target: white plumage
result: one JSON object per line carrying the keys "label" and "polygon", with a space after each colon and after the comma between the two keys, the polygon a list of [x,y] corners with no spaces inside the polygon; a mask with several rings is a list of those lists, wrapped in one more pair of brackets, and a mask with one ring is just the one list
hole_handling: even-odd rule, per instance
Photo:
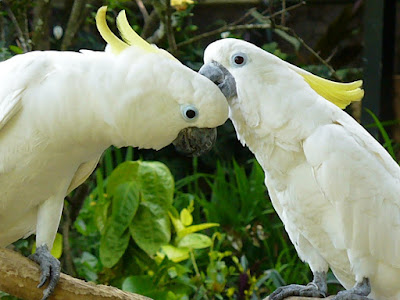
{"label": "white plumage", "polygon": [[[82,51],[83,53],[46,51],[18,55],[0,64],[0,247],[36,232],[37,246],[44,245],[51,249],[59,223],[65,195],[84,181],[92,172],[104,150],[112,145],[159,149],[171,143],[182,129],[189,127],[214,128],[224,123],[228,116],[228,106],[223,95],[216,86],[207,79],[186,67],[162,50],[147,51],[143,47],[127,46],[121,53]],[[191,120],[185,117],[183,109],[188,105],[195,108],[197,115]]]}
{"label": "white plumage", "polygon": [[[240,141],[248,146],[264,169],[266,177],[265,181],[274,207],[281,219],[301,259],[309,264],[313,272],[325,272],[330,268],[346,289],[352,288],[354,284],[368,277],[372,290],[370,296],[377,300],[390,299],[400,299],[400,169],[398,165],[377,141],[348,114],[319,95],[304,79],[299,69],[249,43],[232,39],[226,39],[212,43],[205,51],[204,64],[216,62],[225,67],[235,79],[237,96],[229,100],[230,116]],[[233,60],[238,55],[246,58],[245,64],[237,65]]]}

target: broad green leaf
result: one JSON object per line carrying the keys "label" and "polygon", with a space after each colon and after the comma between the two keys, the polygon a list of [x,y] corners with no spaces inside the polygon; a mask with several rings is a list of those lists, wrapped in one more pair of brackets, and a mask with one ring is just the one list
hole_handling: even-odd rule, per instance
{"label": "broad green leaf", "polygon": [[151,276],[145,275],[140,275],[138,276],[130,276],[125,279],[122,284],[122,290],[134,293],[142,294],[143,295],[153,291],[157,289],[152,280]]}
{"label": "broad green leaf", "polygon": [[135,182],[137,178],[137,174],[139,166],[139,162],[135,161],[130,161],[121,164],[116,168],[114,170],[110,176],[108,177],[107,186],[107,190],[108,194],[114,194],[115,191],[119,185],[124,183],[131,182]]}
{"label": "broad green leaf", "polygon": [[135,217],[129,227],[131,235],[134,240],[141,249],[145,251],[148,255],[152,256],[159,250],[161,246],[166,244],[170,241],[171,235],[171,229],[168,214],[164,207],[151,203],[143,202],[145,203],[140,203],[139,208]]}
{"label": "broad green leaf", "polygon": [[132,220],[135,215],[139,205],[140,199],[136,184],[133,182],[128,182],[119,185],[113,192],[110,196],[112,196],[112,210],[111,217],[116,221],[119,226],[122,226],[120,230],[123,231],[128,227]]}
{"label": "broad green leaf", "polygon": [[115,228],[112,226],[108,226],[110,227],[106,227],[105,234],[101,237],[100,244],[100,259],[102,263],[105,267],[110,268],[114,266],[120,259],[126,250],[128,246],[130,237],[128,229],[127,231],[121,235],[114,231]]}
{"label": "broad green leaf", "polygon": [[139,204],[139,195],[134,184],[130,183],[125,183],[118,186],[113,192],[113,208],[111,216],[107,221],[104,232],[100,241],[100,257],[102,262],[106,267],[110,268],[115,265],[125,252],[129,242],[129,231],[126,230],[131,223],[137,211]]}
{"label": "broad green leaf", "polygon": [[143,196],[142,201],[156,203],[162,206],[168,206],[172,205],[174,192],[174,179],[167,166],[160,162],[141,162],[138,175],[141,180],[141,189]]}
{"label": "broad green leaf", "polygon": [[172,298],[169,298],[170,292],[161,289],[153,283],[151,276],[145,275],[139,275],[137,276],[133,276],[127,277],[124,281],[122,285],[122,289],[126,291],[140,294],[149,297],[153,299],[162,300],[172,300]]}
{"label": "broad green leaf", "polygon": [[180,262],[189,258],[190,249],[188,248],[178,248],[171,245],[165,245],[161,247],[162,251],[168,258],[169,259],[174,262]]}
{"label": "broad green leaf", "polygon": [[185,236],[178,242],[177,246],[180,248],[185,247],[183,248],[201,249],[209,247],[213,244],[211,238],[203,234],[193,233]]}
{"label": "broad green leaf", "polygon": [[108,179],[107,190],[109,194],[113,194],[118,185],[128,182],[135,182],[135,183],[141,194],[141,201],[155,203],[167,207],[172,204],[174,191],[174,180],[167,166],[159,162],[128,161],[121,164],[116,168]]}
{"label": "broad green leaf", "polygon": [[192,215],[188,209],[185,208],[181,211],[180,215],[180,219],[182,223],[184,226],[188,226],[192,224],[193,223],[193,219]]}
{"label": "broad green leaf", "polygon": [[202,223],[204,224],[194,225],[190,226],[183,229],[178,232],[177,233],[178,239],[180,239],[189,234],[206,229],[213,227],[219,226],[219,224],[217,223]]}
{"label": "broad green leaf", "polygon": [[94,217],[96,226],[100,233],[103,234],[105,229],[106,224],[108,215],[108,210],[111,203],[111,201],[105,200],[101,201],[100,199],[96,202],[96,206],[94,210]]}

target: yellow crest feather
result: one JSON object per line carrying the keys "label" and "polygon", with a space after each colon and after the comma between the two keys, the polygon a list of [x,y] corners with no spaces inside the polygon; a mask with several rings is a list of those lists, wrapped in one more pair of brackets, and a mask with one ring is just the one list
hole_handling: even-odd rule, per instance
{"label": "yellow crest feather", "polygon": [[309,73],[305,74],[300,74],[310,86],[313,89],[320,95],[329,101],[336,105],[342,109],[346,108],[350,103],[355,101],[359,101],[363,98],[365,90],[361,89],[362,84],[362,80],[357,81],[349,83],[344,83],[334,82],[317,76]]}
{"label": "yellow crest feather", "polygon": [[129,23],[126,16],[125,10],[122,10],[117,17],[117,26],[120,33],[124,41],[130,45],[140,47],[148,52],[157,52],[160,51],[156,48],[152,46],[146,41],[139,36],[132,28]]}
{"label": "yellow crest feather", "polygon": [[116,54],[117,54],[129,47],[129,45],[120,40],[110,29],[107,24],[106,18],[107,6],[103,6],[97,11],[96,18],[96,24],[99,32],[103,38],[111,47],[112,51]]}

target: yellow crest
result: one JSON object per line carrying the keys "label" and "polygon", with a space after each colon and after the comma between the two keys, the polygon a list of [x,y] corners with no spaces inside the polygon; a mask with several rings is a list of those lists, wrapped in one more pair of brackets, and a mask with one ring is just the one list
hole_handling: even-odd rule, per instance
{"label": "yellow crest", "polygon": [[99,32],[103,38],[111,47],[112,53],[118,54],[130,46],[134,46],[139,47],[148,52],[159,53],[164,55],[166,52],[159,49],[155,46],[150,45],[148,42],[143,39],[133,30],[128,21],[124,10],[120,12],[117,18],[117,26],[124,41],[118,38],[110,29],[107,24],[106,18],[107,6],[103,6],[97,11],[96,18],[96,24]]}
{"label": "yellow crest", "polygon": [[333,103],[342,109],[346,108],[350,103],[355,101],[359,101],[363,98],[365,90],[361,89],[362,84],[362,80],[357,81],[349,83],[341,83],[328,80],[317,76],[312,74],[300,74],[310,86],[313,89],[320,95],[329,101]]}
{"label": "yellow crest", "polygon": [[338,106],[339,108],[343,109],[347,107],[351,102],[360,101],[364,95],[364,91],[361,87],[363,82],[360,80],[354,82],[348,83],[341,83],[328,80],[317,76],[296,66],[291,64],[287,62],[283,62],[291,69],[303,77],[305,81],[309,84],[312,89],[327,100]]}

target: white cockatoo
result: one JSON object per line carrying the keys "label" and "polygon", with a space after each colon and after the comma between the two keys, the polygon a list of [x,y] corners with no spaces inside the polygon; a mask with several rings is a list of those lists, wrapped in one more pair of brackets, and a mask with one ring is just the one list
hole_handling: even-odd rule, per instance
{"label": "white cockatoo", "polygon": [[400,167],[379,143],[360,125],[342,109],[352,101],[360,100],[363,96],[362,81],[345,84],[332,82],[318,77],[284,61],[250,43],[235,39],[223,39],[208,45],[204,55],[204,65],[199,72],[218,84],[228,97],[230,116],[237,133],[238,139],[252,151],[265,172],[265,181],[272,203],[301,259],[309,264],[314,276],[313,282],[306,286],[294,285],[279,288],[270,296],[270,300],[282,299],[292,295],[323,297],[327,294],[326,275],[329,267],[346,289],[335,296],[335,300],[372,298],[376,300],[400,299]]}
{"label": "white cockatoo", "polygon": [[[43,299],[47,298],[54,289],[60,274],[59,262],[50,253],[60,220],[65,196],[84,181],[92,173],[105,149],[112,145],[117,147],[130,146],[157,150],[173,142],[181,131],[188,128],[195,134],[197,128],[214,128],[224,123],[228,117],[228,105],[224,96],[218,88],[206,78],[186,67],[167,52],[149,44],[140,38],[130,27],[123,12],[118,16],[117,23],[122,36],[126,42],[121,41],[108,28],[105,17],[107,8],[103,7],[98,10],[96,20],[99,31],[112,51],[101,52],[85,51],[81,53],[70,52],[40,51],[19,55],[0,63],[0,247],[4,247],[17,240],[36,232],[37,251],[31,258],[39,263],[42,271],[40,286],[49,281]],[[190,146],[190,137],[182,133],[178,136],[186,140],[181,147]],[[208,138],[198,137],[208,149],[212,142]],[[201,152],[200,148],[191,150],[195,155]]]}

